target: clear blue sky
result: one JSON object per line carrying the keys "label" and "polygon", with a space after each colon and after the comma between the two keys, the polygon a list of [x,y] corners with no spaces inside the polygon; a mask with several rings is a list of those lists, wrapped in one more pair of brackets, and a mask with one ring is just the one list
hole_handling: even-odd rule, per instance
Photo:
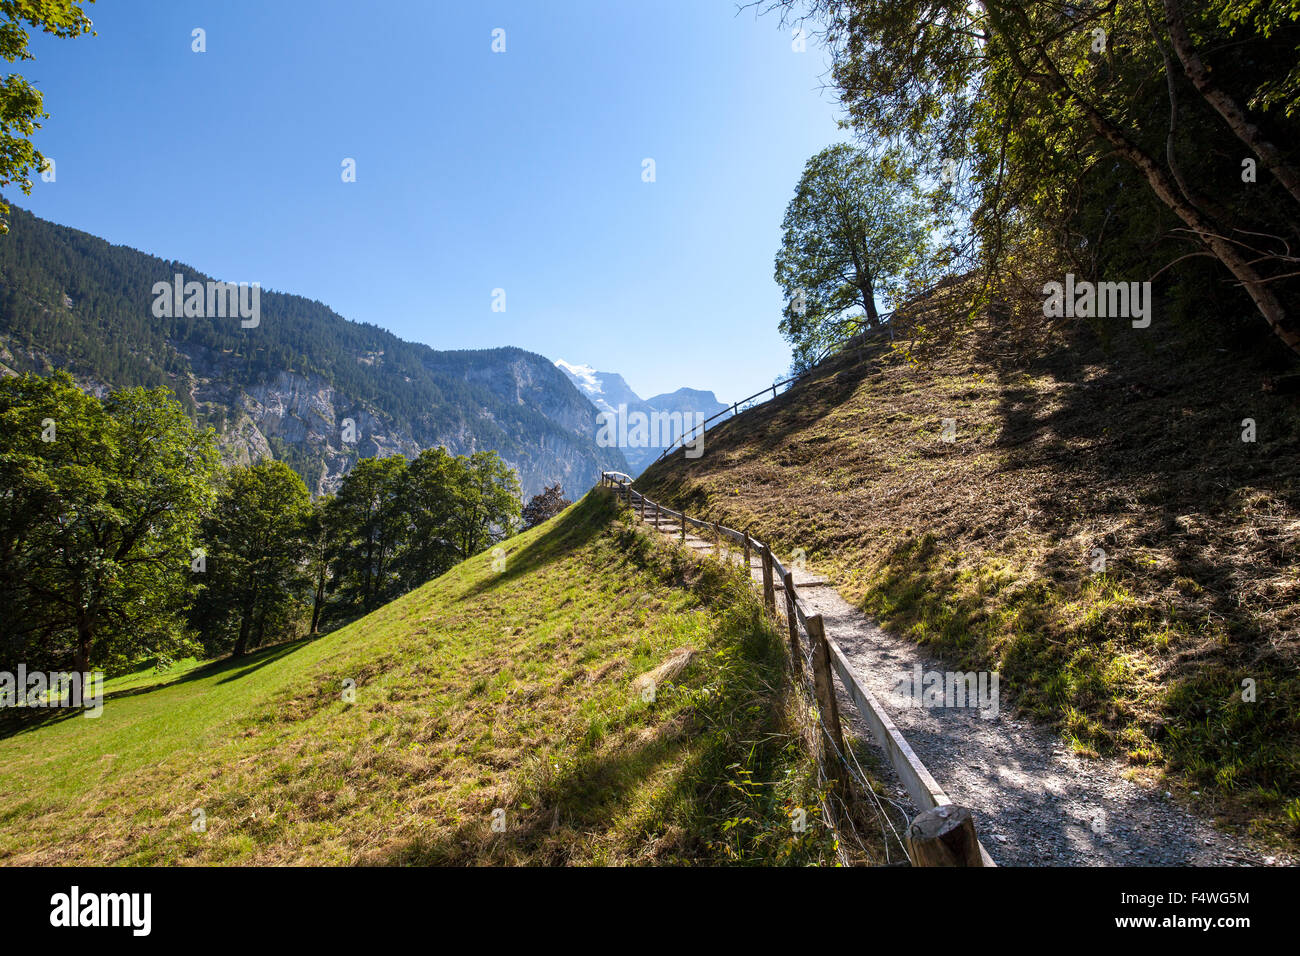
{"label": "clear blue sky", "polygon": [[[270,0],[110,0],[88,7],[99,35],[71,40],[33,39],[36,61],[16,67],[42,89],[49,114],[36,145],[56,162],[57,180],[8,197],[39,215],[237,281],[316,298],[345,316],[442,349],[514,346],[620,373],[643,397],[684,386],[712,389],[726,402],[760,388],[789,365],[789,350],[777,331],[782,298],[771,276],[783,212],[808,156],[842,138],[820,48],[794,53],[789,30],[728,0],[453,2],[431,0],[373,3]],[[357,183],[341,182],[343,158],[356,159]],[[205,29],[207,53],[191,52],[191,30]],[[491,312],[492,289],[506,289],[506,312]],[[506,30],[506,53],[491,52],[492,30]],[[642,159],[655,159],[657,182],[642,182]],[[654,329],[653,343],[634,329]]]}

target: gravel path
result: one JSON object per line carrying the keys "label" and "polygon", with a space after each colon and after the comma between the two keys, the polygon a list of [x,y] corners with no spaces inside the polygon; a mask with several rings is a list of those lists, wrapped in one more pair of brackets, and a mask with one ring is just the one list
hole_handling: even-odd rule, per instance
{"label": "gravel path", "polygon": [[[982,718],[974,708],[919,708],[898,691],[902,681],[910,684],[917,664],[925,672],[949,669],[913,643],[888,635],[820,578],[800,573],[794,578],[800,598],[811,611],[822,614],[828,636],[837,642],[919,757],[953,801],[972,810],[982,842],[999,865],[1133,865],[1162,866],[1285,865],[1293,861],[1264,854],[1189,812],[1161,791],[1146,788],[1126,779],[1120,762],[1076,757],[1051,729],[1000,710],[995,719]],[[876,748],[873,738],[841,687],[840,708],[845,729]],[[879,750],[883,781],[912,815],[916,811]],[[687,545],[703,554],[712,551],[712,543],[688,533]],[[676,523],[664,520],[662,530],[676,538]],[[750,572],[761,583],[761,566],[755,557]],[[730,551],[732,560],[744,561],[740,555]]]}

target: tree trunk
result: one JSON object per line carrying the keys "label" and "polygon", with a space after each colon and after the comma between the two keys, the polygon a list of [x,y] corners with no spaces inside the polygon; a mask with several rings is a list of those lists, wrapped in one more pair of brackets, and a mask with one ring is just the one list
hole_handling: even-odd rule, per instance
{"label": "tree trunk", "polygon": [[362,605],[365,609],[370,609],[372,587],[374,546],[373,537],[368,535],[367,539],[366,556],[363,581]]}
{"label": "tree trunk", "polygon": [[874,299],[874,292],[870,278],[867,278],[862,289],[863,303],[870,327],[874,327],[878,326],[880,321],[878,311]]}
{"label": "tree trunk", "polygon": [[1219,234],[1218,229],[1194,206],[1182,197],[1171,177],[1144,151],[1090,104],[1082,102],[1083,108],[1093,129],[1115,147],[1116,151],[1142,173],[1157,197],[1171,209],[1241,283],[1275,334],[1293,351],[1300,355],[1300,334],[1291,328],[1284,306],[1268,286],[1265,280],[1234,244]]}
{"label": "tree trunk", "polygon": [[371,609],[379,606],[383,599],[384,593],[384,578],[387,553],[387,543],[381,543],[379,547],[375,570],[373,591]]}
{"label": "tree trunk", "polygon": [[240,632],[231,655],[237,657],[243,656],[247,651],[252,624],[253,608],[255,601],[255,597],[245,600],[241,613]]}
{"label": "tree trunk", "polygon": [[318,633],[320,618],[324,595],[325,581],[325,571],[323,567],[318,576],[316,586],[313,605],[313,610],[310,629],[310,634],[314,635]]}
{"label": "tree trunk", "polygon": [[1300,175],[1287,163],[1280,150],[1264,136],[1257,126],[1251,122],[1235,101],[1212,80],[1209,70],[1196,51],[1186,25],[1178,0],[1164,0],[1167,22],[1174,50],[1188,78],[1196,89],[1225,121],[1235,135],[1259,156],[1264,165],[1287,190],[1296,201],[1300,203]]}
{"label": "tree trunk", "polygon": [[[1091,128],[1144,176],[1155,195],[1173,211],[1241,283],[1275,334],[1293,351],[1300,355],[1300,335],[1290,328],[1285,308],[1261,276],[1241,253],[1198,208],[1182,196],[1172,177],[1116,124],[1103,115],[1097,107],[1073,89],[1039,41],[1036,51],[1045,69],[1044,74],[1033,71],[1020,56],[1012,36],[1002,22],[1001,11],[990,2],[984,7],[994,28],[1002,37],[1016,70],[1025,80],[1046,85],[1076,104],[1083,112]],[[1034,26],[1021,14],[1025,28],[1032,32]]]}
{"label": "tree trunk", "polygon": [[93,626],[88,612],[83,609],[78,612],[77,619],[78,645],[74,656],[76,670],[81,673],[88,673],[90,664],[90,652],[93,640]]}

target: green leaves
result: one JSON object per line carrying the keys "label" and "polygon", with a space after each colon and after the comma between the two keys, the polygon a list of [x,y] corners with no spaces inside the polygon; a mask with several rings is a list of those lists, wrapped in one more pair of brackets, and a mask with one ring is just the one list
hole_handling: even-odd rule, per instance
{"label": "green leaves", "polygon": [[795,347],[797,365],[812,359],[829,344],[859,328],[879,325],[878,300],[889,306],[896,304],[907,284],[911,270],[926,256],[930,218],[916,174],[897,150],[870,152],[839,143],[810,158],[785,215],[783,242],[775,262],[775,276],[787,299],[780,328]]}
{"label": "green leaves", "polygon": [[[42,95],[20,75],[11,73],[0,81],[0,189],[16,181],[26,195],[32,190],[28,175],[42,168],[45,159],[32,145],[30,138],[45,117]],[[9,62],[32,59],[28,49],[28,27],[38,28],[49,34],[64,38],[74,37],[91,30],[91,20],[82,12],[80,0],[0,0],[0,56]],[[10,207],[0,198],[0,233],[9,231],[5,219]]]}
{"label": "green leaves", "polygon": [[198,516],[212,499],[211,478],[217,460],[210,432],[199,432],[165,391],[124,390],[102,402],[78,389],[66,372],[44,379],[30,375],[0,381],[0,466],[7,488],[0,496],[0,594],[18,622],[3,649],[6,657],[62,667],[115,667],[145,654],[177,649],[184,643],[183,612],[188,602],[190,556]]}
{"label": "green leaves", "polygon": [[443,448],[427,449],[409,463],[402,456],[361,460],[347,476],[328,510],[328,520],[338,535],[334,572],[338,601],[334,612],[369,611],[402,592],[422,584],[512,533],[521,509],[518,476],[493,452],[477,452],[470,456],[450,456]]}
{"label": "green leaves", "polygon": [[[1294,0],[1217,0],[1202,6],[1181,0],[1060,3],[1049,0],[991,0],[977,4],[905,0],[784,0],[787,8],[802,7],[822,22],[848,123],[866,142],[899,146],[929,177],[950,160],[966,172],[951,198],[970,212],[971,231],[954,250],[953,275],[981,267],[987,281],[976,300],[1012,303],[1021,321],[1036,323],[1044,278],[1070,271],[1096,278],[1133,279],[1158,275],[1180,288],[1166,302],[1221,300],[1205,311],[1215,316],[1253,306],[1285,343],[1300,351],[1300,336],[1287,323],[1300,301],[1296,280],[1297,163],[1295,118],[1300,112],[1300,5]],[[1189,262],[1189,254],[1219,260],[1216,271]],[[1258,163],[1260,175],[1242,173],[1245,160]]]}
{"label": "green leaves", "polygon": [[208,653],[243,651],[302,632],[309,603],[315,631],[331,590],[333,615],[346,618],[375,608],[512,533],[521,510],[518,477],[493,451],[453,458],[442,448],[427,450],[410,463],[400,456],[362,459],[346,477],[337,496],[315,507],[302,479],[283,461],[232,468],[217,480],[217,458],[211,430],[198,430],[166,390],[123,389],[102,401],[82,391],[65,372],[46,378],[30,375],[0,380],[0,601],[9,620],[0,638],[0,670],[22,661],[33,667],[118,670],[148,655],[180,656],[192,650],[191,628],[199,628]]}
{"label": "green leaves", "polygon": [[272,637],[283,637],[303,603],[311,581],[306,563],[309,545],[307,534],[313,511],[309,493],[301,478],[284,462],[264,461],[253,466],[232,468],[226,475],[214,509],[203,525],[203,570],[194,576],[202,589],[192,617],[203,629],[208,652],[232,649],[238,655]]}

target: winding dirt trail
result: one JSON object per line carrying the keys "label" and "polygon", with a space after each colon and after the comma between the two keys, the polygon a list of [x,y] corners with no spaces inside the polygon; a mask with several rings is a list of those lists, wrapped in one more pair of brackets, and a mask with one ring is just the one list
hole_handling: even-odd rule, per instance
{"label": "winding dirt trail", "polygon": [[[824,579],[798,571],[794,579],[801,601],[825,620],[827,636],[837,642],[862,680],[877,697],[919,757],[953,801],[972,810],[984,846],[999,865],[1170,866],[1286,865],[1292,861],[1265,854],[1200,819],[1160,791],[1143,787],[1126,778],[1124,765],[1114,760],[1081,758],[1073,754],[1051,729],[1000,710],[995,719],[982,718],[974,708],[919,708],[899,692],[900,682],[910,681],[918,664],[923,672],[950,670],[913,643],[890,636],[849,603]],[[880,777],[913,816],[916,811],[844,690],[839,687],[840,709],[845,729],[880,753]],[[713,553],[713,543],[688,532],[686,546],[702,554]],[[659,530],[680,541],[678,523],[664,517]],[[755,556],[750,563],[750,574],[761,584],[761,564]],[[728,548],[726,557],[740,564],[744,556]]]}

